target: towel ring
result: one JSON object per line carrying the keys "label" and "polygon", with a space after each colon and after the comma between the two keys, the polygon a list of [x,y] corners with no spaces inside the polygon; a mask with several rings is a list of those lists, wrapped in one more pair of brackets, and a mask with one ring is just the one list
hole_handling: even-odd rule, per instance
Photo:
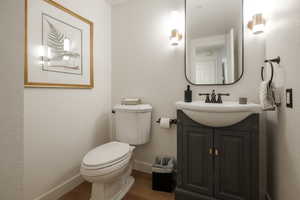
{"label": "towel ring", "polygon": [[[266,60],[263,62],[268,63],[271,65],[271,76],[269,84],[269,86],[271,86],[274,76],[274,67],[273,63],[276,62],[274,63],[280,64],[281,58],[278,56],[277,58],[273,59]],[[264,82],[264,71],[265,67],[263,66],[262,65],[261,72],[261,77]]]}
{"label": "towel ring", "polygon": [[[272,62],[269,62],[271,66],[271,74],[270,83],[272,83],[274,75],[274,67]],[[261,77],[264,82],[265,80],[264,75],[264,71],[265,67],[263,65],[261,68]]]}

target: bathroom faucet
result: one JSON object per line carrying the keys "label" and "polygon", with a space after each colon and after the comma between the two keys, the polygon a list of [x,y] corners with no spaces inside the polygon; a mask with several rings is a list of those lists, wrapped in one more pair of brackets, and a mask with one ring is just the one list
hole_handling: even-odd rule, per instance
{"label": "bathroom faucet", "polygon": [[216,94],[215,95],[215,90],[213,90],[212,89],[211,98],[210,102],[213,103],[217,103]]}
{"label": "bathroom faucet", "polygon": [[199,93],[199,96],[206,96],[206,97],[205,103],[212,103],[221,104],[223,103],[222,96],[230,96],[230,94],[228,93],[220,93],[216,94],[214,89],[213,91],[212,89],[212,93],[211,94],[207,93]]}

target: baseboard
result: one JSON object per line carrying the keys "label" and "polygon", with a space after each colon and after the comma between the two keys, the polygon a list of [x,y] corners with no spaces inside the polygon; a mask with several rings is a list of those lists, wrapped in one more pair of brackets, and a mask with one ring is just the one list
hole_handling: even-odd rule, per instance
{"label": "baseboard", "polygon": [[272,200],[270,195],[267,193],[265,195],[265,199],[268,200]]}
{"label": "baseboard", "polygon": [[134,170],[150,174],[152,173],[152,164],[141,161],[135,160],[134,162],[134,166],[133,168]]}
{"label": "baseboard", "polygon": [[84,182],[84,181],[80,174],[77,174],[77,175],[67,180],[61,184],[55,187],[49,191],[34,199],[35,200],[56,200],[58,199],[65,194],[69,192],[79,185]]}

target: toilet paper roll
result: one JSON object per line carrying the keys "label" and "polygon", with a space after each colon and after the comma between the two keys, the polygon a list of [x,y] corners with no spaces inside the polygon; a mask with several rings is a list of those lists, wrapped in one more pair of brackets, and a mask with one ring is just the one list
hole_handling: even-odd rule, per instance
{"label": "toilet paper roll", "polygon": [[169,118],[161,118],[160,121],[160,127],[163,128],[170,128],[171,126],[170,121],[171,123],[171,119]]}

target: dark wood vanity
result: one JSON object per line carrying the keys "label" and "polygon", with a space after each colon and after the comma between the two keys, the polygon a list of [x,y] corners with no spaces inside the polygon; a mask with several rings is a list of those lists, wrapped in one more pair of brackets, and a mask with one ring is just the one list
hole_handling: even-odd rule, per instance
{"label": "dark wood vanity", "polygon": [[178,170],[176,194],[176,200],[260,200],[259,189],[260,186],[259,169],[259,114],[252,114],[242,121],[232,126],[221,128],[215,128],[202,125],[189,118],[182,110],[177,110],[177,117],[178,122],[177,131],[177,148]]}

